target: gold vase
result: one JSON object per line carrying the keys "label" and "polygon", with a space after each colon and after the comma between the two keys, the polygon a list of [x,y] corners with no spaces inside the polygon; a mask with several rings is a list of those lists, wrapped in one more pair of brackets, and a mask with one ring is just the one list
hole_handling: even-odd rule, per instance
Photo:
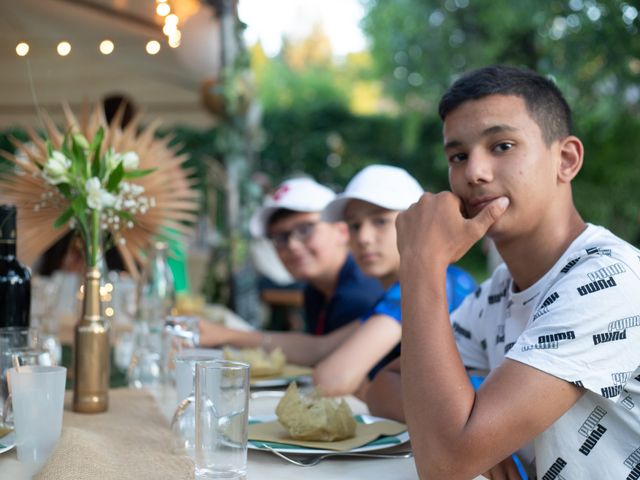
{"label": "gold vase", "polygon": [[79,321],[74,328],[74,381],[73,410],[82,413],[97,413],[106,411],[108,407],[108,399],[110,356],[109,326],[102,314],[100,291],[100,270],[96,267],[88,267],[86,272],[82,313]]}

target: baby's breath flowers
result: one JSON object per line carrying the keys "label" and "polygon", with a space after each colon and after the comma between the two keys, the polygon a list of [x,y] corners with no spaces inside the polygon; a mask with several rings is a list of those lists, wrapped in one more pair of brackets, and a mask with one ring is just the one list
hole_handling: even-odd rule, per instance
{"label": "baby's breath flowers", "polygon": [[[57,192],[69,202],[68,208],[57,219],[54,224],[57,228],[70,222],[79,230],[84,240],[88,266],[97,266],[100,247],[101,230],[115,232],[119,242],[124,238],[117,235],[117,231],[123,228],[130,229],[134,227],[134,215],[143,214],[155,205],[155,199],[144,196],[144,187],[128,180],[145,176],[154,170],[138,170],[140,161],[137,153],[132,151],[116,152],[112,149],[102,152],[103,131],[101,127],[91,142],[78,132],[66,135],[60,149],[53,149],[51,144],[47,143],[48,155],[44,164],[38,164],[41,175]],[[40,203],[49,201],[53,195],[47,194],[47,198],[42,198]]]}

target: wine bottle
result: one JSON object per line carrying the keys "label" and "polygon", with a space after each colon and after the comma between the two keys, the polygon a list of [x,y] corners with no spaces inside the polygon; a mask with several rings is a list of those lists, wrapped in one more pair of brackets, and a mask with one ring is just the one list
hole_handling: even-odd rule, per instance
{"label": "wine bottle", "polygon": [[31,288],[30,281],[31,277],[30,270],[19,262],[16,256],[16,205],[0,205],[0,327],[29,327]]}

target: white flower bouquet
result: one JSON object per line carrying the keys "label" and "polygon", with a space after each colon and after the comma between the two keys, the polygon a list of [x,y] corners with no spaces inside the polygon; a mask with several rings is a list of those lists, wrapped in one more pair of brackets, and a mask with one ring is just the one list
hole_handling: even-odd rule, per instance
{"label": "white flower bouquet", "polygon": [[177,153],[178,146],[170,146],[171,136],[159,137],[155,134],[159,123],[155,121],[145,127],[140,127],[140,116],[136,117],[123,130],[116,121],[107,126],[101,106],[97,106],[87,115],[85,111],[79,121],[68,107],[64,107],[65,125],[63,132],[45,113],[43,118],[46,129],[46,138],[28,128],[29,143],[13,139],[15,153],[0,151],[0,155],[16,166],[12,171],[0,172],[0,202],[17,204],[18,208],[18,227],[20,234],[18,254],[24,263],[31,265],[52,245],[72,228],[80,231],[87,249],[87,265],[94,266],[101,242],[100,236],[113,241],[129,273],[136,279],[139,275],[139,269],[147,260],[145,253],[156,238],[178,242],[192,233],[200,206],[200,195],[193,169],[185,166],[187,155]]}
{"label": "white flower bouquet", "polygon": [[[139,170],[139,157],[135,151],[117,152],[111,147],[102,152],[102,145],[104,137],[104,129],[100,127],[90,143],[81,133],[70,133],[66,135],[60,149],[55,149],[48,140],[47,145],[48,158],[44,164],[36,163],[44,179],[51,185],[68,201],[69,207],[53,222],[56,228],[71,222],[71,227],[79,230],[84,240],[87,266],[97,266],[102,231],[116,232],[122,228],[134,228],[134,215],[142,214],[155,205],[155,199],[144,196],[144,187],[127,181],[150,174],[154,169]],[[46,198],[34,208],[40,208],[47,200]],[[125,237],[119,236],[118,241],[123,242]]]}

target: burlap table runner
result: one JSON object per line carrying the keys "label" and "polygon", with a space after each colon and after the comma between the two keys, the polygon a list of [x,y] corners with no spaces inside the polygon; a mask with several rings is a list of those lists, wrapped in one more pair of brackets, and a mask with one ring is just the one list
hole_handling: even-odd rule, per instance
{"label": "burlap table runner", "polygon": [[71,394],[67,392],[61,437],[55,451],[40,472],[34,476],[35,480],[71,479],[75,480],[142,479],[194,479],[194,465],[191,459],[185,455],[176,455],[171,452],[171,432],[153,397],[145,391],[125,389],[109,390],[109,410],[101,414],[79,414],[71,411]]}

